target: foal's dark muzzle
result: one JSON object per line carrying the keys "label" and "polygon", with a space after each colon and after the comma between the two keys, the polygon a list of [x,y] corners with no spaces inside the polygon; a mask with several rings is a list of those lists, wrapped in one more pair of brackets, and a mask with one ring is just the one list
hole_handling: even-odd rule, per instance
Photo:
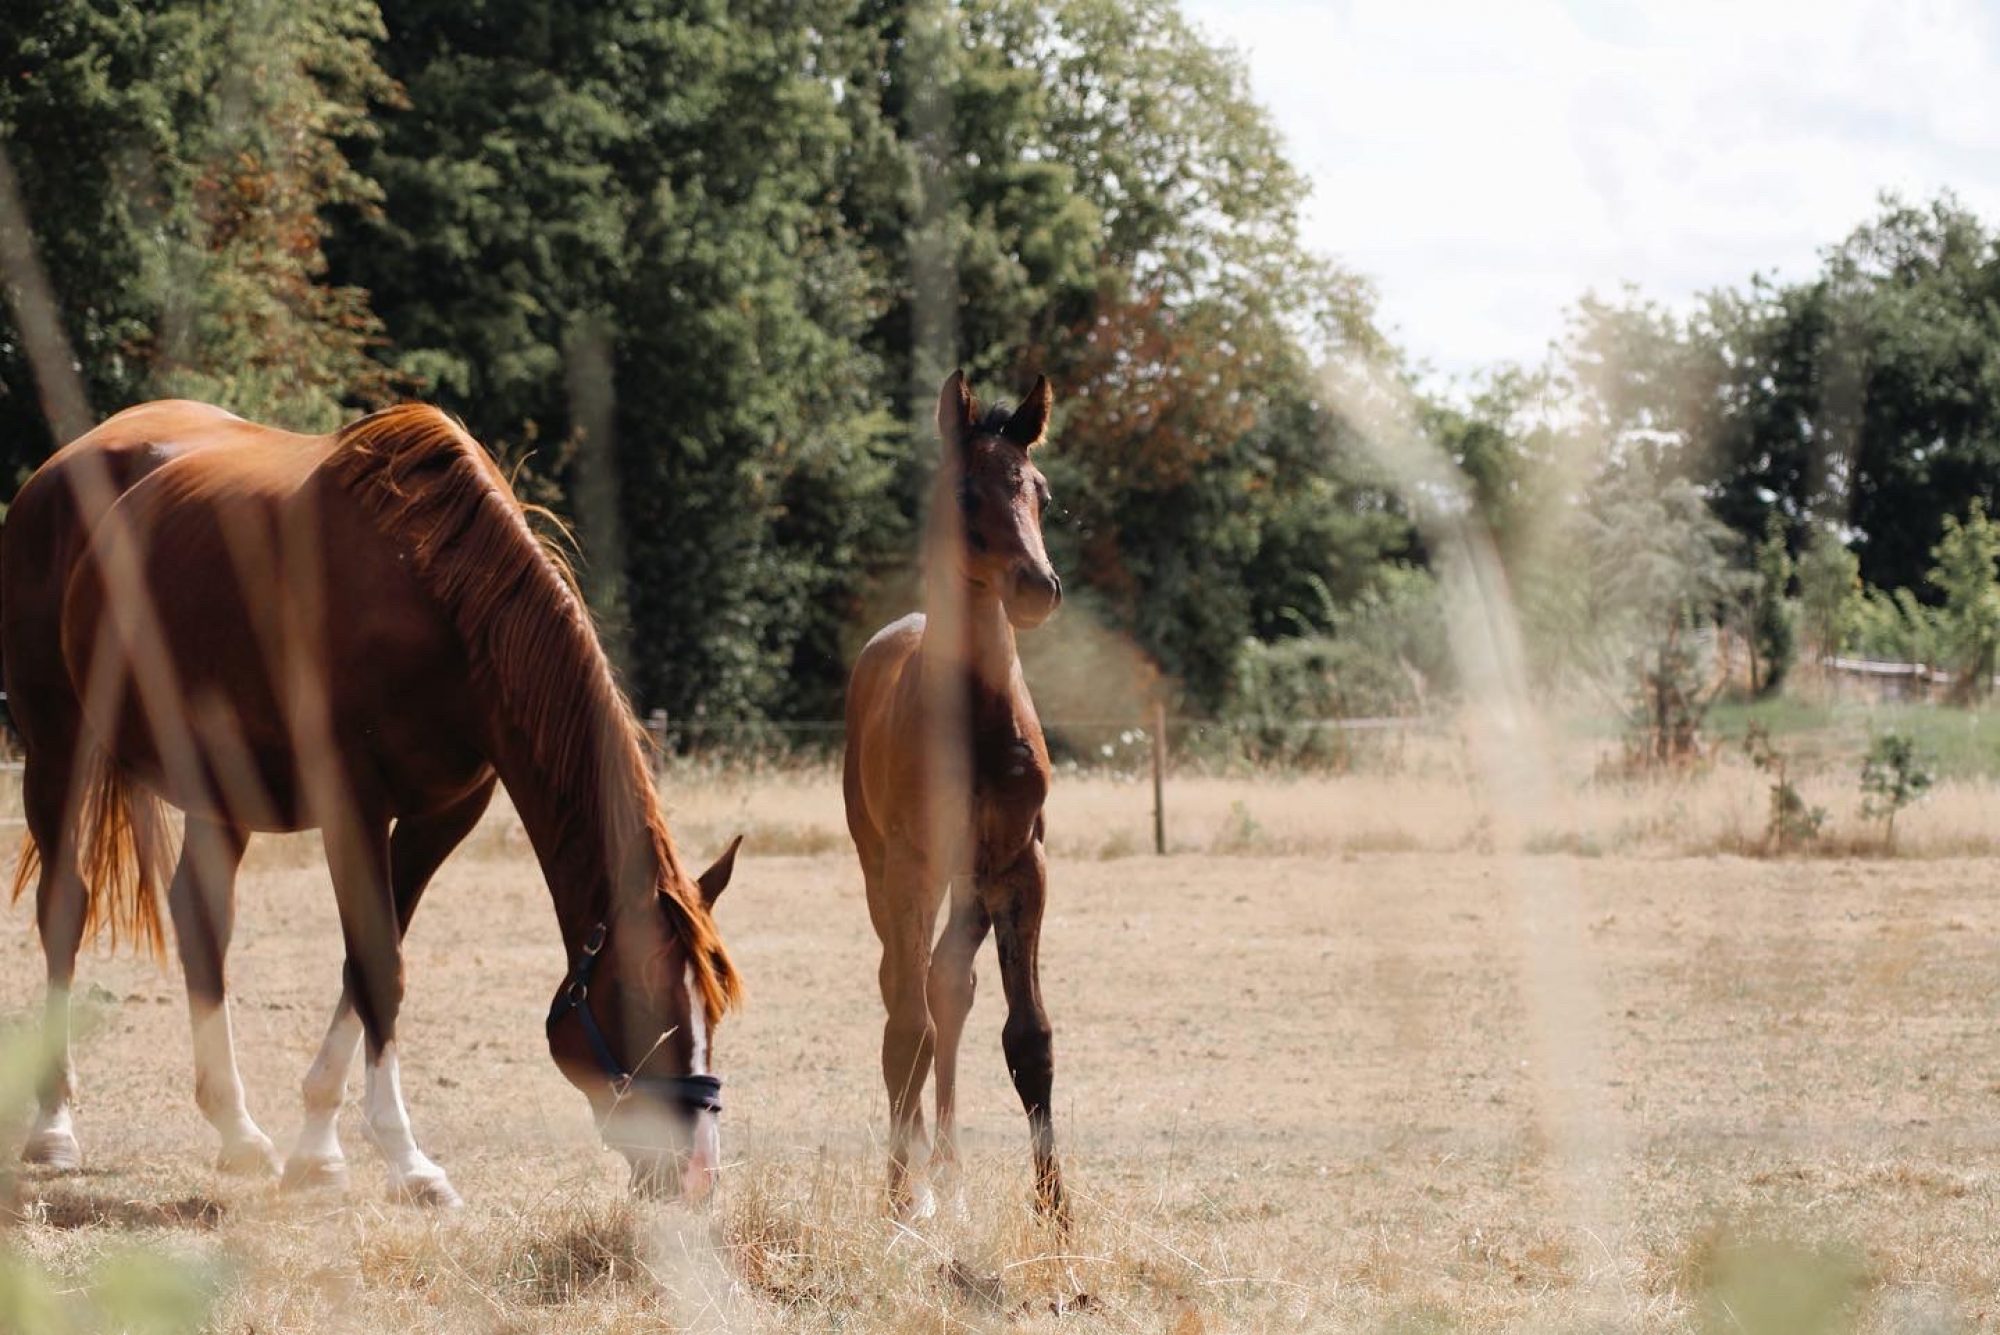
{"label": "foal's dark muzzle", "polygon": [[1037,567],[1025,566],[1017,569],[1007,604],[1008,619],[1018,628],[1031,629],[1043,623],[1057,610],[1062,600],[1061,580],[1052,568],[1044,565]]}

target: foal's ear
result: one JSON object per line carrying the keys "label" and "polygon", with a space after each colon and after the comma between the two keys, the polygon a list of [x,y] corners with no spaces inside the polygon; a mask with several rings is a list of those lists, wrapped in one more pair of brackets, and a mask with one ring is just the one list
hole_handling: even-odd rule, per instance
{"label": "foal's ear", "polygon": [[1041,443],[1046,434],[1053,403],[1053,392],[1046,376],[1038,376],[1034,386],[1002,431],[1003,435],[1026,449]]}
{"label": "foal's ear", "polygon": [[965,382],[962,370],[955,370],[942,386],[937,409],[937,428],[942,441],[948,446],[960,444],[969,438],[978,413],[978,406]]}
{"label": "foal's ear", "polygon": [[712,866],[698,877],[697,881],[705,908],[712,909],[720,895],[731,879],[735,859],[744,837],[739,834],[728,846]]}

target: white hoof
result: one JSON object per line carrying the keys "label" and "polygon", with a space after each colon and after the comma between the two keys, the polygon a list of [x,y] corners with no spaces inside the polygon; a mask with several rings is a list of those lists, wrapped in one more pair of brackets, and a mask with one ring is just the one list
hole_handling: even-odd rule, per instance
{"label": "white hoof", "polygon": [[226,1175],[267,1178],[279,1176],[281,1169],[281,1161],[271,1140],[260,1132],[252,1131],[249,1135],[225,1144],[219,1154],[216,1163],[217,1171]]}
{"label": "white hoof", "polygon": [[895,1212],[896,1221],[903,1224],[922,1223],[935,1217],[938,1210],[937,1199],[929,1184],[920,1184],[909,1191],[907,1199],[900,1203]]}
{"label": "white hoof", "polygon": [[427,1208],[452,1209],[463,1207],[462,1199],[442,1172],[431,1174],[414,1174],[390,1185],[390,1197],[393,1202]]}
{"label": "white hoof", "polygon": [[79,1145],[73,1134],[67,1130],[58,1128],[35,1131],[27,1139],[21,1155],[23,1163],[45,1167],[61,1172],[80,1170],[82,1159]]}
{"label": "white hoof", "polygon": [[343,1157],[294,1157],[285,1164],[281,1184],[281,1191],[288,1192],[322,1190],[344,1190],[348,1183],[348,1167]]}

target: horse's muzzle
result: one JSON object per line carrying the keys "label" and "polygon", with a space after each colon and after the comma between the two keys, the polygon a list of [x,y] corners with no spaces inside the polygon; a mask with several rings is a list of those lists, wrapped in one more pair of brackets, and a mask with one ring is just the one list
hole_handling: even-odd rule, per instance
{"label": "horse's muzzle", "polygon": [[1057,610],[1062,600],[1061,579],[1050,566],[1022,566],[1015,571],[1006,605],[1009,622],[1018,629],[1032,629],[1041,625]]}
{"label": "horse's muzzle", "polygon": [[690,1156],[664,1154],[649,1157],[627,1156],[630,1167],[630,1190],[635,1196],[654,1201],[680,1200],[690,1206],[701,1205],[712,1195],[718,1174],[713,1167],[696,1164]]}
{"label": "horse's muzzle", "polygon": [[699,1205],[710,1196],[718,1178],[720,1163],[719,1130],[716,1114],[705,1111],[695,1114],[683,1144],[658,1149],[626,1142],[617,1146],[630,1165],[630,1188],[634,1194],[653,1200],[680,1199],[690,1205]]}

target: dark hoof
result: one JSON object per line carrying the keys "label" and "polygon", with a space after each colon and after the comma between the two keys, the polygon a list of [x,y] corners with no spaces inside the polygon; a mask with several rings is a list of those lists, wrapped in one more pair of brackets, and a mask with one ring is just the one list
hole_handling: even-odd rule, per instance
{"label": "dark hoof", "polygon": [[59,1172],[74,1172],[82,1167],[82,1158],[79,1145],[73,1134],[67,1131],[43,1131],[30,1134],[21,1155],[23,1163],[47,1168]]}
{"label": "dark hoof", "polygon": [[281,1182],[281,1190],[288,1193],[306,1191],[329,1190],[344,1190],[348,1183],[348,1168],[344,1158],[328,1159],[293,1159],[285,1164]]}
{"label": "dark hoof", "polygon": [[1037,1215],[1066,1235],[1069,1231],[1071,1224],[1070,1208],[1066,1194],[1059,1179],[1041,1182],[1037,1190],[1035,1206]]}

